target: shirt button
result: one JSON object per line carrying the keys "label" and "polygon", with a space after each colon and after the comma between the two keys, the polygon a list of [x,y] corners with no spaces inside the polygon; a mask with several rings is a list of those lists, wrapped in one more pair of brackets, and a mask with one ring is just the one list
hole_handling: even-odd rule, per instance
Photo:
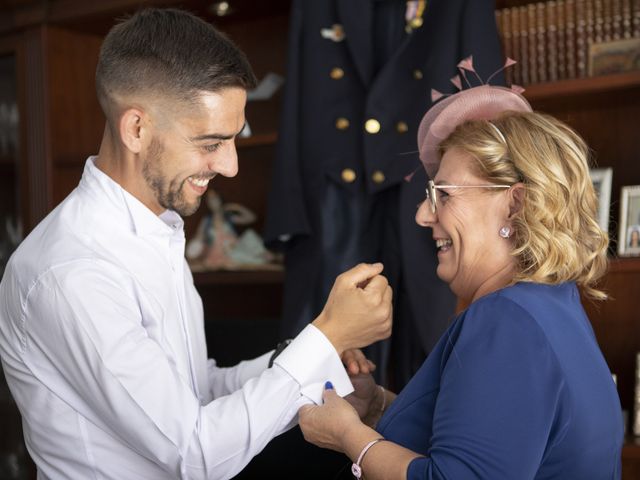
{"label": "shirt button", "polygon": [[423,73],[420,69],[417,69],[413,70],[413,78],[417,80],[421,80],[423,77]]}
{"label": "shirt button", "polygon": [[376,170],[372,175],[372,179],[374,183],[379,184],[383,183],[384,182],[386,177],[382,171]]}
{"label": "shirt button", "polygon": [[345,130],[349,127],[350,123],[349,120],[343,117],[341,117],[336,120],[335,125],[337,129],[341,130]]}
{"label": "shirt button", "polygon": [[337,80],[343,78],[344,74],[344,70],[340,68],[336,67],[330,71],[330,77],[335,80]]}
{"label": "shirt button", "polygon": [[365,123],[365,129],[368,133],[372,134],[376,134],[380,131],[381,127],[380,122],[375,119],[368,119]]}
{"label": "shirt button", "polygon": [[355,171],[349,168],[345,168],[341,173],[341,177],[344,182],[348,183],[352,183],[356,180],[356,175]]}
{"label": "shirt button", "polygon": [[401,121],[396,124],[396,129],[398,133],[406,133],[408,130],[408,126],[406,122]]}

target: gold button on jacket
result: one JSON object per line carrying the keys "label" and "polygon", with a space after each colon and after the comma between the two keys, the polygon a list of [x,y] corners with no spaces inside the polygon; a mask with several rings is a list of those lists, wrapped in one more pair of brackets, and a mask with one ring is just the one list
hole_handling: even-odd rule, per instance
{"label": "gold button on jacket", "polygon": [[378,170],[372,174],[372,179],[376,184],[380,184],[384,182],[385,180],[385,176],[383,172]]}
{"label": "gold button on jacket", "polygon": [[340,130],[345,130],[349,127],[350,123],[349,120],[343,117],[341,117],[336,120],[335,127]]}
{"label": "gold button on jacket", "polygon": [[381,127],[380,122],[375,119],[368,119],[365,123],[365,129],[368,133],[373,134],[377,133],[380,131]]}
{"label": "gold button on jacket", "polygon": [[349,168],[347,168],[341,171],[341,177],[345,183],[350,183],[354,182],[356,178],[356,174],[355,171]]}
{"label": "gold button on jacket", "polygon": [[416,69],[413,71],[413,75],[414,79],[419,80],[421,80],[423,77],[423,73],[420,69]]}
{"label": "gold button on jacket", "polygon": [[396,129],[398,133],[406,133],[408,130],[408,126],[406,122],[401,121],[396,124]]}
{"label": "gold button on jacket", "polygon": [[344,70],[338,67],[334,67],[330,72],[330,76],[332,79],[337,80],[343,78],[344,74]]}

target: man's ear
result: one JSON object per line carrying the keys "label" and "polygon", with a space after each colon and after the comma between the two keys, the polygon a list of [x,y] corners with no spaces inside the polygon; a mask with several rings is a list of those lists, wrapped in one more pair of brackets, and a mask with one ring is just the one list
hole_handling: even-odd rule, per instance
{"label": "man's ear", "polygon": [[519,214],[522,210],[524,205],[525,187],[523,183],[519,182],[511,187],[508,192],[509,198],[509,219],[512,219]]}
{"label": "man's ear", "polygon": [[146,143],[146,116],[142,110],[135,108],[127,108],[120,117],[119,126],[119,132],[122,143],[134,154],[139,154],[143,149]]}

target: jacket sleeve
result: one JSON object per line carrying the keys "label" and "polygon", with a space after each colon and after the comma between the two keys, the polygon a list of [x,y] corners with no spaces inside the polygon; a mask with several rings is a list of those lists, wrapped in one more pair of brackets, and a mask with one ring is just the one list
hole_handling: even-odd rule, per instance
{"label": "jacket sleeve", "polygon": [[300,146],[300,117],[301,73],[302,29],[303,25],[302,14],[302,1],[295,1],[292,6],[291,12],[287,68],[284,93],[283,108],[281,116],[276,154],[269,195],[264,237],[265,243],[271,248],[282,249],[288,240],[298,235],[307,235],[311,234],[305,202],[301,169]]}

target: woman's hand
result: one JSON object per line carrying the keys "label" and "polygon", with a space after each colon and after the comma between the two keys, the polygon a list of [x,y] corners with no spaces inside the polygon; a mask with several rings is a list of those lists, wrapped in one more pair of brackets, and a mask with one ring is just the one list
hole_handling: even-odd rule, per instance
{"label": "woman's hand", "polygon": [[350,430],[362,425],[357,412],[347,401],[339,397],[329,383],[323,394],[324,404],[319,406],[311,405],[305,405],[299,409],[299,424],[302,430],[305,440],[318,446],[345,453],[346,448],[343,442],[345,438],[345,433]]}
{"label": "woman's hand", "polygon": [[371,374],[361,374],[355,375],[350,375],[350,379],[354,388],[354,392],[346,396],[345,400],[354,407],[362,421],[369,426],[374,426],[382,413],[383,398],[384,392],[376,383]]}

